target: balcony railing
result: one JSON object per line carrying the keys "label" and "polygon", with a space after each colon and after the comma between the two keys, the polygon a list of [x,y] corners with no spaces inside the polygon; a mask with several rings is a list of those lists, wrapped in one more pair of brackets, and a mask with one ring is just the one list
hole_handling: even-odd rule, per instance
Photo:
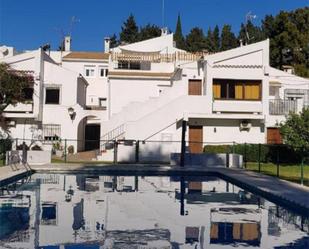
{"label": "balcony railing", "polygon": [[209,54],[210,53],[206,53],[198,52],[200,53],[179,52],[165,54],[157,53],[147,53],[135,52],[123,53],[113,52],[111,57],[112,61],[139,61],[156,62],[165,62],[186,61],[196,61],[200,59],[204,56]]}
{"label": "balcony railing", "polygon": [[274,100],[270,100],[269,103],[269,114],[272,115],[286,115],[293,111],[293,113],[297,112],[297,101],[291,100],[287,100],[278,99]]}

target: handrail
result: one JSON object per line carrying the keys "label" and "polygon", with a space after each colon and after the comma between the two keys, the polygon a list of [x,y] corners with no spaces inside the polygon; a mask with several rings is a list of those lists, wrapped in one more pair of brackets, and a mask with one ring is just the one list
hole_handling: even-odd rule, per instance
{"label": "handrail", "polygon": [[297,101],[293,100],[273,99],[275,100],[269,100],[269,114],[272,115],[286,115],[293,111],[293,113],[297,112]]}

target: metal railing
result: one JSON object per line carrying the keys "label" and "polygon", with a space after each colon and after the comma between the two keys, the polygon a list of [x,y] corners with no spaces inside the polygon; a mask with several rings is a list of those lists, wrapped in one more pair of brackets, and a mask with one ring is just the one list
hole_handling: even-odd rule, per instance
{"label": "metal railing", "polygon": [[122,124],[112,130],[108,132],[102,136],[101,136],[100,140],[102,140],[105,142],[101,142],[100,145],[100,151],[105,150],[105,147],[108,142],[116,139],[123,135],[125,132],[125,124]]}
{"label": "metal railing", "polygon": [[269,114],[272,115],[286,115],[293,111],[293,113],[297,112],[297,101],[292,100],[288,100],[276,99],[274,100],[269,100]]}

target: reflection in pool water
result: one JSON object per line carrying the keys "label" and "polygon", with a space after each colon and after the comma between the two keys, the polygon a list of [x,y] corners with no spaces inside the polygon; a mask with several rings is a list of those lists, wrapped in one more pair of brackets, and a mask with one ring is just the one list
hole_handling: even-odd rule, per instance
{"label": "reflection in pool water", "polygon": [[213,177],[163,177],[131,176],[101,176],[42,174],[36,174],[28,178],[0,189],[0,248],[77,249],[112,248],[127,249],[125,248],[148,249],[192,248],[197,249],[220,248],[309,248],[308,232],[309,228],[308,215],[297,215],[287,210],[221,179]]}

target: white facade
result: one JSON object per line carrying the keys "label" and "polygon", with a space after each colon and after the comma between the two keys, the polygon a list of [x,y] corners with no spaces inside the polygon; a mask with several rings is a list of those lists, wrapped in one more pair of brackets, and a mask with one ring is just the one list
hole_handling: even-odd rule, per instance
{"label": "white facade", "polygon": [[[191,54],[175,48],[172,34],[110,49],[106,39],[106,52],[78,52],[70,51],[70,44],[67,44],[67,51],[62,52],[52,51],[45,53],[41,49],[2,59],[18,70],[26,70],[32,73],[36,83],[34,87],[33,104],[20,104],[8,107],[5,114],[8,120],[14,120],[17,124],[11,128],[12,136],[18,138],[36,138],[33,131],[34,123],[38,127],[48,124],[58,124],[62,127],[59,136],[63,139],[69,139],[68,144],[74,145],[79,152],[85,149],[85,145],[72,140],[86,138],[85,126],[91,124],[100,125],[100,134],[96,139],[106,140],[125,139],[142,140],[164,140],[180,141],[181,133],[175,123],[182,119],[188,120],[189,127],[202,126],[202,143],[267,143],[267,128],[276,126],[289,111],[299,111],[305,106],[309,106],[309,80],[269,67],[269,40],[214,54]],[[145,151],[160,150],[164,157],[168,157],[170,153],[180,151],[180,145],[161,145],[157,148],[149,145]],[[46,104],[46,88],[59,88],[60,92],[59,104]],[[103,160],[111,159],[110,153],[105,150],[105,142],[101,142],[99,151]],[[194,82],[200,82],[200,92],[192,94],[193,88]],[[125,151],[119,154],[119,158],[129,158],[129,149],[119,149]],[[69,107],[74,109],[74,120],[68,113]],[[191,138],[187,135],[187,141]]]}

